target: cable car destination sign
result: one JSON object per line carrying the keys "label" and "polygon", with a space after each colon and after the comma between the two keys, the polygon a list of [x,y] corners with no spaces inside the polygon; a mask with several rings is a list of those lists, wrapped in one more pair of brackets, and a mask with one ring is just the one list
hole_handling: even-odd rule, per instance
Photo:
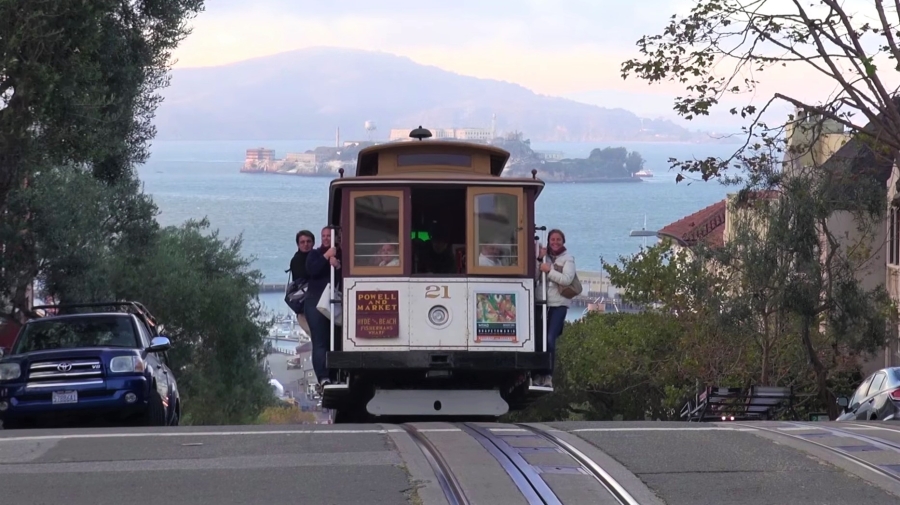
{"label": "cable car destination sign", "polygon": [[356,337],[376,339],[387,338],[399,338],[399,298],[398,291],[356,291]]}

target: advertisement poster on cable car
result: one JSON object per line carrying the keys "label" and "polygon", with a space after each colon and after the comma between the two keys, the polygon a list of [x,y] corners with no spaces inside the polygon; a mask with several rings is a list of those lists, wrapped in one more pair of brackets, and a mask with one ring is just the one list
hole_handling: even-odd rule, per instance
{"label": "advertisement poster on cable car", "polygon": [[476,342],[496,341],[511,342],[517,342],[517,326],[516,293],[476,293]]}
{"label": "advertisement poster on cable car", "polygon": [[356,337],[361,338],[376,339],[399,338],[399,291],[357,291],[356,296]]}

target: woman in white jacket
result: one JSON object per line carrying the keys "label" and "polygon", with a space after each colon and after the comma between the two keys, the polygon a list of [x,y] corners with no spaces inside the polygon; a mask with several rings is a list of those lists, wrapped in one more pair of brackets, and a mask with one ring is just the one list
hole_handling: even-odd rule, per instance
{"label": "woman in white jacket", "polygon": [[571,300],[559,294],[561,287],[569,286],[574,281],[576,274],[575,258],[567,252],[565,246],[565,234],[556,228],[548,233],[548,248],[542,246],[538,256],[539,272],[546,272],[548,280],[547,299],[548,310],[547,321],[547,337],[548,351],[551,356],[551,366],[549,370],[539,372],[533,376],[533,385],[538,386],[552,387],[552,376],[555,359],[556,341],[562,332]]}

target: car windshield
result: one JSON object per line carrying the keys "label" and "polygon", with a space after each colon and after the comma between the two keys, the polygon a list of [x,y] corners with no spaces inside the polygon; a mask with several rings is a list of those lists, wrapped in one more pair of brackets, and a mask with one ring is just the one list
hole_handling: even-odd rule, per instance
{"label": "car windshield", "polygon": [[128,317],[116,316],[93,316],[40,321],[33,321],[26,324],[21,336],[17,341],[13,353],[16,354],[44,350],[87,347],[126,347],[130,348],[139,347],[138,339],[131,322]]}

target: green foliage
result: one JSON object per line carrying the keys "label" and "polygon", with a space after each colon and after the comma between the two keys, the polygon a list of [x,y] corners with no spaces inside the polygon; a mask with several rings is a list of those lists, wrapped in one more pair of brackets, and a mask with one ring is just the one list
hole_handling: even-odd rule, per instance
{"label": "green foliage", "polygon": [[685,337],[685,327],[674,317],[656,313],[640,314],[589,314],[577,322],[568,323],[558,343],[557,369],[554,375],[554,394],[540,401],[525,411],[509,416],[515,421],[675,419],[686,395],[694,391],[695,383],[690,370],[685,368],[681,344]]}
{"label": "green foliage", "polygon": [[0,107],[0,158],[18,177],[4,181],[13,185],[1,185],[0,200],[31,170],[29,164],[39,160],[52,164],[89,164],[95,175],[105,179],[114,179],[146,156],[146,142],[154,135],[150,120],[159,98],[154,92],[167,84],[167,73],[172,51],[189,32],[185,22],[202,9],[203,0],[162,0],[148,3],[117,0],[100,0],[89,2],[78,0],[4,0],[0,5],[0,94],[6,108]]}
{"label": "green foliage", "polygon": [[27,242],[32,254],[17,256],[20,261],[26,262],[31,274],[62,301],[93,300],[113,297],[109,277],[117,275],[115,261],[119,258],[140,258],[151,245],[158,227],[154,219],[156,208],[147,196],[140,193],[139,182],[132,176],[110,184],[101,182],[85,171],[72,168],[44,170],[33,175],[28,189],[11,192],[10,207],[14,213],[30,213],[30,219],[18,223],[0,219],[0,225],[12,226],[10,231],[28,229]]}
{"label": "green foliage", "polygon": [[689,248],[677,247],[668,239],[606,268],[612,284],[622,288],[624,300],[647,309],[639,315],[612,314],[587,316],[583,321],[568,325],[558,345],[558,372],[553,375],[557,393],[518,415],[524,419],[673,419],[687,398],[703,386],[746,387],[754,384],[791,387],[797,396],[797,414],[826,410],[835,417],[834,395],[850,393],[859,377],[861,359],[883,348],[889,327],[896,324],[896,310],[884,289],[883,268],[876,253],[883,240],[884,209],[865,201],[879,199],[883,193],[867,189],[864,181],[837,192],[833,174],[810,169],[796,169],[782,177],[778,190],[746,188],[729,201],[728,235],[724,245],[696,244]]}
{"label": "green foliage", "polygon": [[253,422],[273,398],[261,367],[265,330],[261,323],[257,295],[259,275],[240,254],[240,240],[223,241],[202,221],[161,230],[154,219],[158,209],[142,191],[133,167],[146,160],[148,143],[155,133],[150,121],[160,100],[158,90],[167,85],[172,51],[190,31],[186,22],[203,8],[203,0],[159,0],[155,2],[55,0],[0,0],[0,240],[5,246],[0,258],[0,301],[13,316],[27,313],[27,290],[35,280],[43,286],[42,294],[62,303],[130,299],[142,302],[162,321],[175,346],[169,355],[184,401],[184,421],[204,424]]}
{"label": "green foliage", "polygon": [[316,420],[315,413],[302,411],[295,405],[284,404],[267,407],[260,415],[257,421],[258,424],[271,425],[310,424],[314,424]]}
{"label": "green foliage", "polygon": [[592,395],[594,407],[602,417],[612,419],[616,414],[625,419],[670,419],[676,414],[673,410],[680,406],[672,403],[670,387],[683,386],[682,365],[678,345],[683,336],[684,329],[674,317],[653,313],[637,315],[593,315],[569,327],[560,345],[559,360],[566,363],[567,381]]}
{"label": "green foliage", "polygon": [[185,419],[198,424],[238,424],[252,422],[269,401],[272,393],[259,363],[263,360],[265,331],[257,298],[261,274],[250,267],[250,261],[241,255],[241,239],[226,241],[209,232],[207,221],[189,222],[182,226],[160,229],[154,219],[156,208],[148,197],[140,192],[136,178],[106,184],[87,172],[71,169],[55,169],[35,174],[28,189],[11,192],[14,204],[31,210],[33,218],[28,221],[37,272],[45,292],[61,303],[135,299],[148,307],[164,326],[174,345],[169,355],[184,402]]}
{"label": "green foliage", "polygon": [[[729,244],[704,259],[729,288],[714,316],[740,346],[749,341],[746,355],[760,360],[758,381],[792,385],[817,392],[819,405],[834,414],[833,394],[856,372],[860,355],[874,352],[884,344],[890,324],[896,325],[896,312],[878,276],[884,261],[873,255],[883,246],[885,195],[883,174],[891,169],[900,145],[900,110],[892,88],[884,84],[878,62],[900,59],[895,38],[899,22],[895,14],[886,13],[882,2],[851,7],[828,0],[808,5],[736,0],[699,0],[685,17],[673,16],[661,34],[642,37],[637,43],[642,56],[622,63],[623,78],[633,76],[649,82],[673,81],[685,86],[686,94],[675,99],[675,111],[687,119],[705,114],[731,96],[755,96],[760,76],[772,66],[807,66],[817,78],[834,82],[836,90],[824,104],[778,94],[764,103],[732,108],[729,113],[747,119],[746,143],[728,159],[670,160],[676,169],[699,173],[704,180],[720,177],[731,183],[746,183],[736,199],[747,215],[733,222],[734,234]],[[843,130],[851,132],[854,146],[824,163],[816,149],[823,134]],[[799,114],[772,129],[759,119],[774,99],[794,105]],[[735,167],[749,174],[745,181],[727,174]],[[772,204],[760,205],[757,197]]]}
{"label": "green foliage", "polygon": [[[61,167],[85,170],[107,183],[131,179],[133,166],[147,159],[147,143],[155,133],[150,121],[160,100],[157,90],[167,84],[171,52],[189,32],[186,21],[202,9],[203,0],[160,0],[155,2],[56,0],[0,0],[0,185],[0,211],[10,211],[10,192],[24,187],[36,172]],[[28,234],[25,219],[33,214],[18,207],[14,215],[5,214],[1,233],[9,240],[1,265],[5,270],[0,289],[3,304],[22,309],[26,305],[25,288],[35,276],[34,265],[40,263]]]}
{"label": "green foliage", "polygon": [[542,165],[541,170],[558,177],[573,178],[627,178],[643,168],[644,161],[641,155],[635,151],[630,152],[624,147],[612,148],[608,147],[602,149],[594,148],[587,159],[566,159],[558,161],[546,162]]}
{"label": "green foliage", "polygon": [[696,249],[692,252],[687,249],[674,248],[671,239],[665,239],[659,243],[650,247],[631,257],[620,257],[621,265],[605,264],[604,268],[609,275],[611,284],[624,288],[623,298],[627,302],[639,305],[661,304],[659,308],[664,311],[679,313],[686,313],[719,304],[713,300],[720,289],[723,280],[707,270],[702,256],[696,256],[703,253],[702,249]]}
{"label": "green foliage", "polygon": [[261,274],[250,268],[249,261],[240,255],[241,240],[223,241],[214,233],[206,234],[206,220],[163,229],[139,262],[119,256],[114,277],[116,297],[138,300],[145,304],[165,326],[165,333],[171,337],[175,346],[170,355],[191,422],[197,424],[242,424],[252,422],[261,410],[269,404],[271,392],[264,373],[259,364],[265,356],[264,338],[266,334],[257,297]]}

